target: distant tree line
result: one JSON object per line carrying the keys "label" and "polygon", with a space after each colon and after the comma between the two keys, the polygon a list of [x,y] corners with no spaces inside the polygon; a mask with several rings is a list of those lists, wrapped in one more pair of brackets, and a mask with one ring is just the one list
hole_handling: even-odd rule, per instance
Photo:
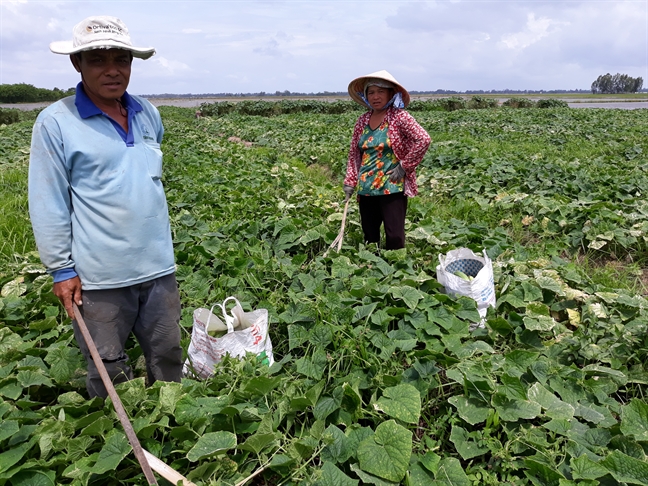
{"label": "distant tree line", "polygon": [[56,87],[51,90],[44,88],[37,88],[30,84],[21,83],[17,84],[0,84],[0,102],[5,103],[35,102],[50,101],[56,101],[60,99],[75,94],[75,88],[70,88],[67,90],[62,90]]}
{"label": "distant tree line", "polygon": [[[308,93],[302,92],[292,92],[288,90],[272,92],[263,91],[259,92],[237,93],[206,93],[196,94],[192,93],[178,94],[167,93],[159,94],[146,94],[141,96],[147,98],[210,98],[269,97],[326,97],[334,96],[338,97],[348,95],[347,91],[334,91],[312,92]],[[410,94],[415,95],[467,95],[500,94],[506,95],[517,94],[551,94],[588,93],[591,91],[586,89],[538,90],[515,90],[511,89],[493,90],[469,90],[463,91],[438,89],[433,91],[425,91],[409,90]]]}
{"label": "distant tree line", "polygon": [[601,75],[592,83],[591,88],[592,93],[597,94],[633,93],[642,90],[643,85],[643,81],[642,77],[634,78],[628,75],[618,73],[614,75],[608,73],[604,75]]}

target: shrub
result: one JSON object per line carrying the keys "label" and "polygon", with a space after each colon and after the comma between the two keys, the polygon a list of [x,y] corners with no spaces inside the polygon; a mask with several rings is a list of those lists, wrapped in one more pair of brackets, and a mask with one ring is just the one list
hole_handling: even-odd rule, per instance
{"label": "shrub", "polygon": [[0,125],[7,125],[18,122],[21,120],[20,113],[18,109],[8,109],[0,108]]}
{"label": "shrub", "polygon": [[413,100],[408,106],[408,111],[418,112],[441,111],[445,111],[445,107],[437,102],[440,100],[429,100],[423,101],[417,100]]}
{"label": "shrub", "polygon": [[489,98],[477,95],[475,95],[467,102],[467,108],[472,109],[480,109],[495,108],[499,106],[498,100],[493,98]]}
{"label": "shrub", "polygon": [[227,101],[223,102],[207,103],[201,104],[199,109],[202,116],[219,116],[230,113],[237,113],[245,115],[263,116],[267,117],[284,114],[310,113],[327,114],[339,114],[362,110],[362,107],[352,101],[346,101],[340,100],[333,102],[314,100],[285,100],[277,101],[246,100],[235,103]]}
{"label": "shrub", "polygon": [[536,106],[536,104],[534,101],[527,98],[510,98],[502,103],[502,106],[513,108],[532,108]]}
{"label": "shrub", "polygon": [[537,102],[536,106],[539,108],[568,108],[568,103],[562,100],[556,99],[542,99]]}
{"label": "shrub", "polygon": [[441,107],[444,111],[453,111],[466,108],[466,101],[464,98],[457,96],[453,96],[448,98],[442,98],[434,100],[434,103]]}

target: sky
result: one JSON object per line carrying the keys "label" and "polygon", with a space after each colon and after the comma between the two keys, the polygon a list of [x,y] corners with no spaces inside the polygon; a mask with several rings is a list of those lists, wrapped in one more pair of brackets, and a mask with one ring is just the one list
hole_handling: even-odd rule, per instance
{"label": "sky", "polygon": [[441,0],[437,1],[339,0],[266,1],[258,0],[162,0],[64,1],[0,0],[0,84],[27,83],[39,87],[68,89],[80,80],[67,57],[49,52],[50,41],[71,40],[73,26],[90,15],[110,15],[120,18],[128,27],[134,46],[155,47],[156,55],[148,60],[134,60],[129,91],[134,94],[274,93],[278,91],[304,92],[345,91],[352,79],[386,68],[406,89],[419,91],[452,90],[526,90],[588,89],[599,75],[617,72],[643,78],[648,88],[648,0],[557,0]]}

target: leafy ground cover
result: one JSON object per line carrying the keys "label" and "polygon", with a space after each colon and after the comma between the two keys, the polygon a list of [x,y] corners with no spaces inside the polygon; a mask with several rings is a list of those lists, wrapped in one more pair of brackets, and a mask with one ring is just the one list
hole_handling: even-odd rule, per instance
{"label": "leafy ground cover", "polygon": [[[251,357],[245,361],[225,360],[211,380],[145,385],[141,352],[134,342],[128,351],[141,377],[117,388],[145,448],[200,485],[259,484],[374,485],[583,485],[648,484],[648,405],[645,399],[648,310],[642,282],[646,248],[646,115],[640,110],[499,109],[416,112],[417,119],[432,134],[433,144],[419,171],[421,196],[409,202],[406,250],[388,251],[363,246],[356,207],[351,207],[343,251],[322,256],[340,228],[341,181],[355,113],[326,114],[303,113],[266,117],[230,113],[194,120],[192,110],[163,107],[165,175],[183,305],[184,346],[188,345],[192,310],[235,294],[245,308],[268,308],[277,363],[268,368]],[[67,320],[51,292],[51,284],[34,251],[26,209],[26,169],[31,121],[0,127],[0,202],[2,209],[0,267],[0,484],[145,484],[110,404],[84,396],[84,367]],[[473,300],[448,298],[434,277],[439,255],[458,246],[487,251],[495,263],[497,309],[490,309],[483,329]]]}

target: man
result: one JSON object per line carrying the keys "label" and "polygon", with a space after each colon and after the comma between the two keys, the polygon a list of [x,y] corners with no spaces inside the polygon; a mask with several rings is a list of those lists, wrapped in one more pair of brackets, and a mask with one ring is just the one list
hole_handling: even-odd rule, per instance
{"label": "man", "polygon": [[[126,26],[115,17],[98,16],[87,18],[73,28],[73,41],[53,42],[50,47],[51,52],[67,55],[81,77],[75,95],[56,102],[40,113],[33,128],[29,173],[29,210],[40,258],[54,278],[53,291],[73,319],[73,303],[78,305],[113,383],[121,383],[133,377],[124,346],[132,331],[143,350],[147,365],[148,380],[181,381],[182,351],[180,344],[180,301],[175,275],[174,257],[166,199],[161,181],[163,127],[159,113],[147,100],[127,94],[133,57],[147,59],[156,53],[154,49],[133,46]],[[75,337],[88,364],[87,388],[90,396],[106,397],[107,393],[77,325],[73,320]]]}

